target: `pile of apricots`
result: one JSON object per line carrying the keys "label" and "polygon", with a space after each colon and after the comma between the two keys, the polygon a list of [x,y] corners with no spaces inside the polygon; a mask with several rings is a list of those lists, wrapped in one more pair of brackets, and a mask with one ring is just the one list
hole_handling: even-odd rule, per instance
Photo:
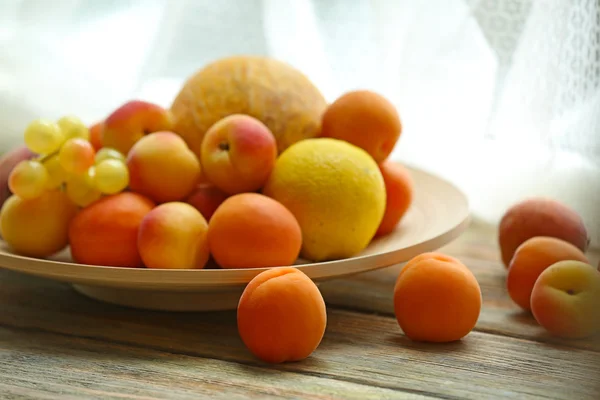
{"label": "pile of apricots", "polygon": [[[140,99],[126,102],[89,127],[71,115],[56,122],[38,119],[25,129],[25,145],[4,156],[0,163],[0,228],[3,240],[14,253],[32,257],[46,258],[68,248],[75,263],[108,267],[163,269],[268,268],[249,282],[240,299],[237,311],[238,331],[248,350],[263,361],[274,363],[306,359],[319,347],[327,326],[327,313],[324,300],[316,284],[294,264],[305,254],[333,254],[342,259],[361,252],[373,239],[393,233],[413,202],[414,188],[410,170],[389,158],[403,131],[399,115],[391,101],[367,89],[346,92],[329,105],[310,81],[290,65],[259,57],[231,57],[208,65],[188,80],[169,109]],[[545,330],[559,337],[576,338],[591,336],[600,332],[600,273],[585,256],[590,241],[581,217],[562,203],[548,199],[535,198],[522,201],[507,210],[498,228],[499,253],[507,271],[506,289],[513,302],[530,313]],[[401,332],[414,341],[447,342],[461,340],[473,330],[479,318],[483,301],[480,285],[470,269],[459,259],[437,252],[427,252],[408,261],[398,274],[392,295],[394,312]],[[336,171],[360,171],[361,179],[374,186],[365,190],[356,185],[346,192],[356,197],[340,199],[340,204],[362,198],[357,193],[363,189],[364,208],[377,220],[368,220],[360,238],[352,240],[353,231],[326,219],[334,211],[323,201],[309,207],[324,216],[313,231],[316,219],[301,213],[305,205],[297,194],[312,190],[300,181],[297,190],[276,198],[264,190],[282,153],[300,142],[322,139],[323,147],[302,147],[308,161],[331,165],[333,189],[359,181],[353,176],[335,176]],[[288,169],[277,176],[296,173],[303,166],[295,160],[288,161]],[[339,247],[328,249],[327,237],[335,237]],[[345,209],[362,213],[357,201]],[[329,195],[329,187],[320,187],[322,200]],[[339,153],[330,154],[323,149],[339,149]],[[313,247],[309,252],[303,247],[309,242]]]}

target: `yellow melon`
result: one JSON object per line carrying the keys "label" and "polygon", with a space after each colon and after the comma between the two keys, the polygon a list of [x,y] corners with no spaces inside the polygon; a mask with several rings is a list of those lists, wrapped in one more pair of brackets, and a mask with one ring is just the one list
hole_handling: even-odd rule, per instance
{"label": "yellow melon", "polygon": [[205,133],[212,124],[229,115],[238,113],[253,116],[267,125],[275,137],[280,152],[299,140],[320,136],[321,118],[327,106],[327,102],[317,87],[302,73],[291,65],[269,57],[249,56],[233,56],[214,61],[198,71],[187,80],[171,105],[175,132],[182,136],[192,150],[200,157],[201,143]]}

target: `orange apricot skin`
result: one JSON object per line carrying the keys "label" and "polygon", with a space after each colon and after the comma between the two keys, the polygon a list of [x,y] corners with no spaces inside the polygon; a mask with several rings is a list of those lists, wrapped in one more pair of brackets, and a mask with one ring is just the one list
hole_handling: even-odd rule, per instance
{"label": "orange apricot skin", "polygon": [[95,151],[99,150],[103,147],[102,142],[102,130],[104,125],[103,122],[98,122],[89,127],[90,136],[90,140],[89,140],[93,147]]}
{"label": "orange apricot skin", "polygon": [[498,241],[504,266],[508,268],[510,262],[517,248],[528,239],[538,236],[546,236],[558,238],[571,243],[583,252],[587,250],[589,243],[589,237],[582,219],[574,210],[556,200],[536,197],[524,200],[515,204],[508,209],[500,220],[498,231]]}
{"label": "orange apricot skin", "polygon": [[356,90],[345,93],[328,106],[323,115],[321,136],[344,140],[353,144],[365,150],[379,163],[383,162],[390,155],[401,135],[402,125],[399,115],[395,107],[389,100],[377,93],[367,90]]}
{"label": "orange apricot skin", "polygon": [[216,210],[209,221],[208,240],[210,251],[214,259],[221,268],[261,268],[287,266],[293,265],[297,259],[302,245],[302,234],[300,226],[293,214],[282,204],[264,195],[256,193],[242,193],[227,198]]}
{"label": "orange apricot skin", "polygon": [[376,233],[375,237],[386,235],[390,233],[394,230],[406,213],[412,203],[414,195],[414,184],[411,176],[408,170],[403,166],[397,163],[385,160],[379,167],[383,177],[386,189],[386,207],[383,219]]}
{"label": "orange apricot skin", "polygon": [[532,313],[537,322],[551,335],[568,339],[580,339],[593,336],[600,332],[600,272],[590,265],[581,261],[566,260],[557,262],[546,269],[541,273],[534,286],[531,297],[531,307]]}
{"label": "orange apricot skin", "polygon": [[512,300],[521,308],[528,311],[531,309],[530,305],[531,295],[535,282],[543,271],[554,263],[565,260],[574,260],[589,263],[587,257],[575,246],[570,243],[560,239],[552,237],[545,237],[541,236],[528,239],[517,248],[509,265],[508,273],[506,283],[507,290]]}
{"label": "orange apricot skin", "polygon": [[117,267],[142,267],[143,263],[137,245],[139,227],[144,217],[155,207],[155,203],[143,196],[132,192],[123,192],[118,194],[105,197],[98,200],[82,210],[78,214],[71,222],[69,229],[69,239],[72,257],[76,263]]}
{"label": "orange apricot skin", "polygon": [[315,283],[304,273],[293,267],[280,267],[269,269],[257,275],[246,287],[239,301],[237,312],[237,322],[239,334],[246,347],[258,358],[267,363],[276,363],[300,361],[310,356],[320,344],[326,330],[327,318],[325,302]]}
{"label": "orange apricot skin", "polygon": [[482,303],[482,296],[480,287],[476,279],[470,270],[456,258],[435,252],[428,252],[415,257],[404,266],[397,279],[394,289],[394,311],[399,325],[407,337],[414,341],[427,342],[447,342],[458,341],[470,333],[477,323],[480,314]]}

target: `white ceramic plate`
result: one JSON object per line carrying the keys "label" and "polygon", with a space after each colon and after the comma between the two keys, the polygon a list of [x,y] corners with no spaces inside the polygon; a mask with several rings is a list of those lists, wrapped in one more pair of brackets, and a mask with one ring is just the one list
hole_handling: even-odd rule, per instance
{"label": "white ceramic plate", "polygon": [[[99,300],[131,307],[175,311],[200,311],[234,309],[245,286],[250,280],[265,269],[234,269],[166,270],[138,268],[123,268],[83,265],[72,262],[68,249],[50,259],[39,259],[20,256],[12,253],[4,241],[0,241],[0,267],[72,284],[80,293]],[[387,236],[375,239],[362,253],[353,258],[319,263],[309,263],[299,260],[297,267],[316,282],[392,266],[406,261],[422,252],[435,250],[458,237],[469,224],[469,206],[465,195],[449,182],[418,169],[409,168],[415,184],[415,194],[412,206],[393,232]]]}

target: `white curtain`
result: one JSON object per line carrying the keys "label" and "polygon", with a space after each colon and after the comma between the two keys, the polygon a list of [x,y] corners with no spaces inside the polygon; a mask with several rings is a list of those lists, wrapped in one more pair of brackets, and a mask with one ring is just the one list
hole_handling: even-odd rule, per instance
{"label": "white curtain", "polygon": [[456,183],[468,194],[475,215],[495,223],[507,206],[529,195],[548,195],[573,206],[585,219],[595,246],[600,242],[600,3],[596,0],[262,0],[122,0],[0,0],[0,147],[4,150],[21,142],[21,131],[29,120],[42,116],[51,118],[72,112],[93,123],[124,101],[136,97],[168,106],[185,78],[211,60],[235,53],[264,54],[290,62],[311,77],[330,101],[354,88],[369,88],[384,94],[397,105],[405,129],[392,157],[430,171]]}

